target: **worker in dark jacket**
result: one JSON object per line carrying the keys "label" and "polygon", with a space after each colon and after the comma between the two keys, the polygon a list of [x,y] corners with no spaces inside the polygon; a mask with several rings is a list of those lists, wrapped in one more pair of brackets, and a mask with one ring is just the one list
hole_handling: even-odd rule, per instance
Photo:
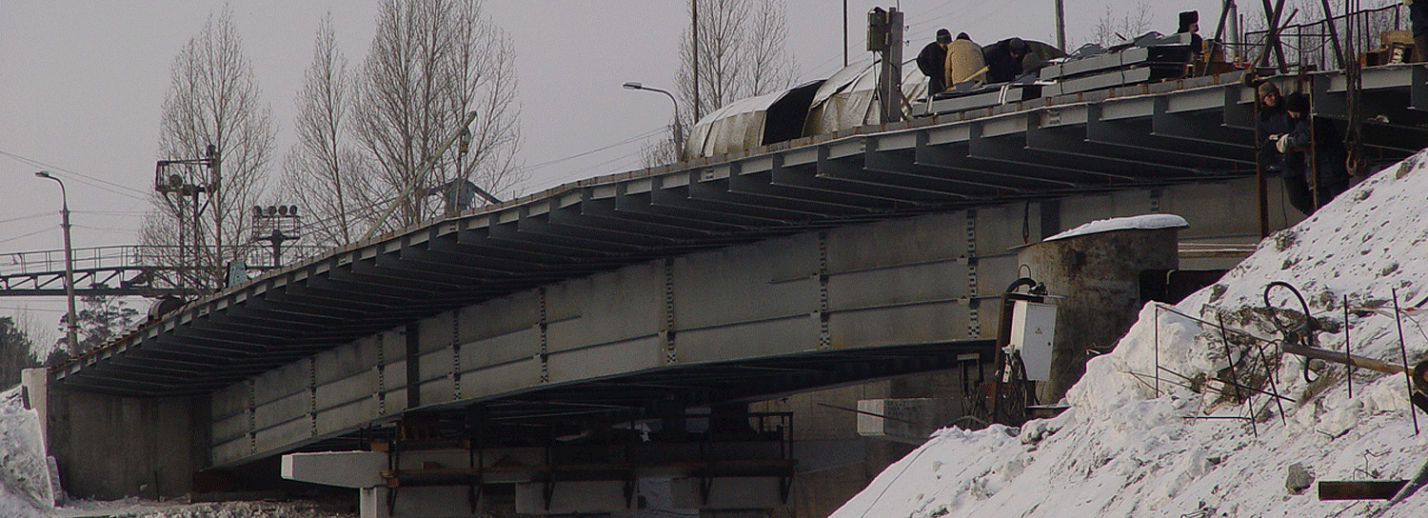
{"label": "worker in dark jacket", "polygon": [[953,41],[949,29],[943,28],[937,31],[936,40],[923,48],[916,60],[920,71],[929,78],[928,98],[946,89],[944,69],[948,45]]}
{"label": "worker in dark jacket", "polygon": [[[1285,97],[1284,108],[1292,125],[1289,132],[1275,138],[1276,149],[1284,155],[1284,180],[1290,203],[1303,214],[1312,214],[1317,208],[1326,204],[1348,187],[1347,152],[1337,129],[1332,122],[1326,119],[1314,120],[1310,115],[1310,102],[1308,97],[1297,91]],[[1317,182],[1310,184],[1309,179],[1316,176]]]}
{"label": "worker in dark jacket", "polygon": [[983,54],[985,63],[988,68],[987,77],[987,83],[999,83],[1012,81],[1021,75],[1023,71],[1022,61],[1028,51],[1028,46],[1021,38],[1013,37],[999,42],[985,49]]}
{"label": "worker in dark jacket", "polygon": [[1198,11],[1188,11],[1179,13],[1179,26],[1176,34],[1190,34],[1191,38],[1191,52],[1197,56],[1203,52],[1203,39],[1199,34]]}
{"label": "worker in dark jacket", "polygon": [[1257,147],[1259,164],[1268,172],[1283,172],[1283,154],[1276,149],[1278,137],[1291,131],[1292,125],[1289,115],[1285,112],[1280,91],[1274,83],[1266,80],[1257,87],[1257,104],[1256,138],[1259,144]]}

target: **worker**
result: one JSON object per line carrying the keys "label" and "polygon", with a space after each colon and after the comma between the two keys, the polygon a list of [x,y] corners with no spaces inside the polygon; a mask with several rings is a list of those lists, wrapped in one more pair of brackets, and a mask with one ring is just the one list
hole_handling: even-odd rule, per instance
{"label": "worker", "polygon": [[1176,34],[1190,34],[1191,38],[1190,42],[1192,53],[1198,57],[1203,51],[1203,39],[1198,33],[1199,29],[1198,20],[1198,11],[1188,11],[1179,13],[1179,27]]}
{"label": "worker", "polygon": [[946,76],[945,85],[949,88],[955,88],[960,83],[983,78],[987,69],[981,47],[972,41],[968,33],[962,32],[947,46],[947,56],[945,62]]}
{"label": "worker", "polygon": [[919,69],[929,79],[928,98],[946,89],[944,68],[949,44],[953,41],[949,29],[943,28],[937,31],[936,40],[923,48],[916,59]]}
{"label": "worker", "polygon": [[999,83],[1013,81],[1023,73],[1023,59],[1028,51],[1028,44],[1017,36],[1001,41],[983,50],[983,58],[988,69],[987,78],[987,83]]}
{"label": "worker", "polygon": [[1428,34],[1428,0],[1402,0],[1403,4],[1408,7],[1410,24],[1414,42],[1413,62],[1423,62],[1428,53]]}
{"label": "worker", "polygon": [[1273,82],[1266,80],[1256,88],[1257,108],[1256,134],[1259,163],[1264,170],[1270,172],[1283,172],[1283,155],[1276,148],[1279,136],[1287,134],[1293,129],[1289,116],[1285,111],[1279,89]]}
{"label": "worker", "polygon": [[[1335,126],[1327,119],[1314,120],[1310,113],[1310,99],[1302,93],[1296,92],[1284,97],[1284,109],[1290,118],[1291,128],[1289,132],[1274,138],[1277,150],[1283,154],[1284,170],[1283,178],[1290,203],[1301,212],[1307,215],[1326,204],[1348,187],[1347,151]],[[1317,173],[1315,185],[1309,182],[1311,171]]]}

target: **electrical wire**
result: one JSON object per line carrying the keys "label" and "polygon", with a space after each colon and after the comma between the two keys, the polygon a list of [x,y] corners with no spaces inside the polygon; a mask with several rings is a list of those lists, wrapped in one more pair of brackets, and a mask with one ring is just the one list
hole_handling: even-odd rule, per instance
{"label": "electrical wire", "polygon": [[3,239],[0,239],[0,243],[6,243],[16,241],[25,238],[37,235],[51,231],[52,229],[46,228],[28,233]]}
{"label": "electrical wire", "polygon": [[101,189],[115,189],[127,192],[117,192],[110,190],[110,192],[141,201],[149,202],[150,196],[148,192],[134,189],[130,187],[87,175],[51,164],[5,151],[0,149],[0,155],[9,157],[32,166],[38,167],[49,171],[62,172],[68,175],[66,179],[73,178],[78,183]]}
{"label": "electrical wire", "polygon": [[49,216],[54,213],[50,211],[34,214],[22,216],[4,220],[0,220],[0,224],[37,219]]}

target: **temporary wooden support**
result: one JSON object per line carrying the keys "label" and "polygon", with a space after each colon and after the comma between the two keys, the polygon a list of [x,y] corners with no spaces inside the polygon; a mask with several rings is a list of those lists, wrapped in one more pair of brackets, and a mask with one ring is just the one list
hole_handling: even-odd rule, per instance
{"label": "temporary wooden support", "polygon": [[1371,480],[1367,481],[1319,481],[1318,486],[1319,499],[1323,501],[1330,500],[1385,500],[1393,498],[1408,481],[1404,480]]}

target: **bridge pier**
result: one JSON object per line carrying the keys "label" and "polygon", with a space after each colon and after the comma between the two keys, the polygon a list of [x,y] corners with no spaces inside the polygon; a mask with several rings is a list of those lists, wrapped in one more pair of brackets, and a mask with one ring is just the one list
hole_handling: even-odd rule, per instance
{"label": "bridge pier", "polygon": [[209,402],[207,397],[134,398],[108,395],[48,385],[46,375],[25,376],[26,385],[44,426],[49,454],[55,458],[64,491],[74,497],[97,499],[117,499],[132,496],[157,499],[184,495],[192,491],[192,475],[209,465]]}

